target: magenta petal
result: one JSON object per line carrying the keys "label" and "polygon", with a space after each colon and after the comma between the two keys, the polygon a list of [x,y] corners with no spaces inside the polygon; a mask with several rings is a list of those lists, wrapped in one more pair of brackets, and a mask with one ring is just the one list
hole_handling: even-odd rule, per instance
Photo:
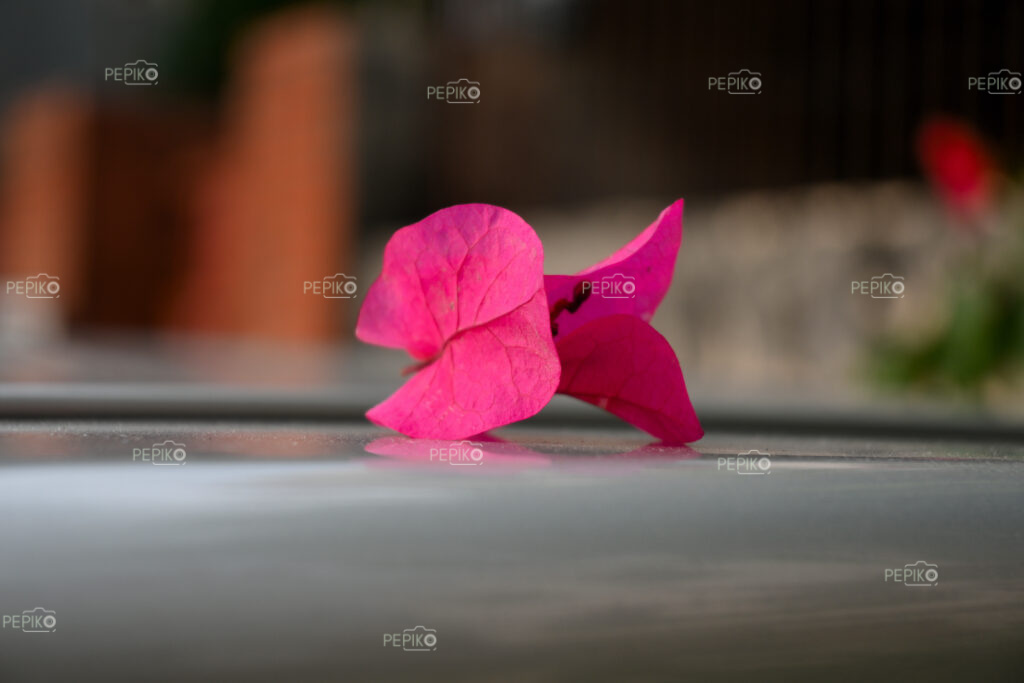
{"label": "magenta petal", "polygon": [[416,438],[460,439],[534,415],[548,402],[557,386],[560,369],[550,330],[550,318],[543,289],[543,248],[535,233],[520,217],[499,207],[473,203],[443,210],[397,232],[387,244],[381,277],[370,287],[360,313],[356,334],[364,342],[405,349],[416,359],[425,361],[411,379],[390,397],[366,413],[369,420]]}
{"label": "magenta petal", "polygon": [[358,319],[355,335],[363,342],[405,350],[417,360],[435,358],[447,341],[459,332],[488,322],[509,313],[532,299],[543,286],[543,251],[539,239],[531,227],[517,215],[499,207],[482,204],[469,204],[446,208],[396,232],[385,248],[382,273],[369,289]]}
{"label": "magenta petal", "polygon": [[558,383],[560,368],[549,328],[549,316],[543,291],[537,291],[527,303],[488,323],[462,331],[447,341],[437,359],[418,372],[393,395],[367,412],[367,417],[375,423],[416,438],[461,439],[535,415],[550,400]]}
{"label": "magenta petal", "polygon": [[[670,285],[682,237],[683,199],[679,199],[664,210],[655,221],[633,240],[606,259],[575,275],[549,275],[544,277],[549,307],[553,309],[560,300],[572,302],[582,281],[591,282],[592,292],[574,313],[564,310],[556,317],[557,338],[561,338],[588,322],[614,314],[629,314],[649,322],[664,297]],[[631,282],[635,288],[630,296],[628,292],[601,292],[601,282]]]}
{"label": "magenta petal", "polygon": [[620,314],[593,321],[558,341],[557,349],[562,365],[562,376],[557,392],[570,395],[602,408],[669,443],[680,444],[699,440],[704,434],[688,396],[679,362],[668,341],[648,324],[633,316]]}

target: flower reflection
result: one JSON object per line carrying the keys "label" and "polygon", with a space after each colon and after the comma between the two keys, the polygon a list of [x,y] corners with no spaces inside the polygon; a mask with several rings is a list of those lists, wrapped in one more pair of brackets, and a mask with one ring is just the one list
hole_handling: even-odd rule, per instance
{"label": "flower reflection", "polygon": [[387,458],[391,461],[415,465],[431,465],[448,466],[469,471],[480,467],[495,468],[534,468],[552,466],[592,465],[599,463],[630,461],[683,460],[699,458],[702,454],[687,446],[670,446],[658,441],[618,452],[613,449],[592,447],[581,452],[578,445],[563,442],[545,445],[555,453],[543,453],[519,443],[507,440],[485,433],[466,440],[457,441],[418,439],[402,436],[389,436],[376,439],[365,446],[366,452]]}
{"label": "flower reflection", "polygon": [[367,452],[407,463],[448,465],[468,469],[478,466],[497,467],[542,467],[551,464],[551,458],[513,442],[509,442],[487,434],[482,434],[467,440],[458,441],[419,439],[402,436],[390,436],[378,438],[365,446]]}

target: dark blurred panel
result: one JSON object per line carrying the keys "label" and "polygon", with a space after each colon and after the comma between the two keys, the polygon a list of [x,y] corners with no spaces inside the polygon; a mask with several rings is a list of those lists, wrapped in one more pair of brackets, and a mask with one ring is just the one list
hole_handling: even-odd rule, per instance
{"label": "dark blurred panel", "polygon": [[[1019,64],[1024,35],[1021,4],[1000,2],[829,1],[787,0],[773,3],[727,0],[720,2],[577,2],[528,4],[445,2],[434,5],[439,56],[433,83],[467,77],[480,81],[484,94],[479,107],[426,107],[425,115],[436,119],[438,134],[432,138],[430,179],[432,206],[474,199],[510,204],[589,200],[613,194],[708,194],[829,180],[875,179],[917,175],[912,134],[926,114],[938,111],[965,115],[1009,157],[1021,158],[1023,142],[1020,98],[981,97],[966,88],[967,77]],[[764,89],[757,98],[731,98],[708,89],[708,78],[744,68],[763,73]]]}

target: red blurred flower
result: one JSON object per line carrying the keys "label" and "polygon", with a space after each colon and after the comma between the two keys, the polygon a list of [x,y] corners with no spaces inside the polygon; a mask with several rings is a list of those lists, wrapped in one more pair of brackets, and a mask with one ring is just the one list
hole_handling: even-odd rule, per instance
{"label": "red blurred flower", "polygon": [[949,208],[961,218],[974,219],[986,213],[992,206],[996,190],[997,168],[983,141],[968,124],[954,119],[940,117],[931,119],[920,130],[917,141],[917,149],[920,160],[926,174]]}

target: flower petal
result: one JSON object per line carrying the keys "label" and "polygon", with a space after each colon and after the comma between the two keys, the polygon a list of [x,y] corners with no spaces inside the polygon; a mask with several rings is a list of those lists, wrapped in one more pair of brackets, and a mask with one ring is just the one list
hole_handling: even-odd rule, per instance
{"label": "flower petal", "polygon": [[531,300],[543,285],[543,250],[539,239],[531,227],[517,215],[499,207],[482,204],[466,204],[444,209],[396,232],[385,248],[382,273],[369,289],[357,323],[356,336],[364,342],[394,348],[401,348],[420,361],[438,356],[447,341],[460,332],[486,323],[507,314]]}
{"label": "flower petal", "polygon": [[699,440],[704,434],[688,396],[681,368],[674,352],[666,339],[645,322],[631,315],[619,314],[592,321],[559,340],[556,345],[562,365],[562,375],[557,392],[570,395],[602,408],[668,443],[681,444]]}
{"label": "flower petal", "polygon": [[[560,339],[586,323],[613,314],[629,314],[649,322],[664,297],[670,285],[682,237],[683,199],[679,199],[664,210],[655,221],[633,240],[606,259],[574,275],[549,275],[544,277],[549,309],[561,311],[554,320],[553,330]],[[580,284],[586,282],[590,293],[574,312],[563,310],[565,304],[579,298]]]}
{"label": "flower petal", "polygon": [[393,395],[366,413],[370,421],[413,437],[439,439],[461,439],[532,416],[548,403],[558,384],[560,368],[549,329],[549,317],[543,291],[538,291],[528,302],[499,318],[458,333],[445,344],[438,358],[418,372]]}

